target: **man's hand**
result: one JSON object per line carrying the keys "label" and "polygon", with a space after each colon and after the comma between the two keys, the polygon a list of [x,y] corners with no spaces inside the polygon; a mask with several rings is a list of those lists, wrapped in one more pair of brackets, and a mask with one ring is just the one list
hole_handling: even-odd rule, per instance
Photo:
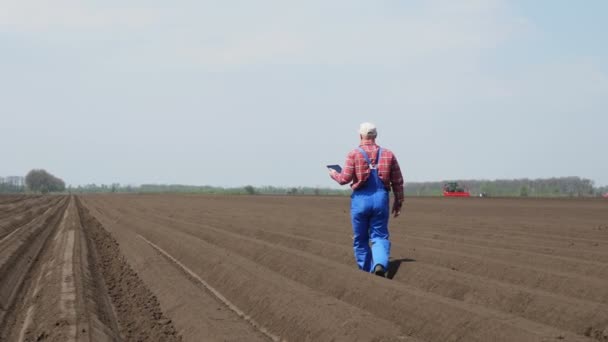
{"label": "man's hand", "polygon": [[395,201],[393,205],[392,212],[392,213],[394,216],[394,218],[396,218],[401,214],[402,202]]}
{"label": "man's hand", "polygon": [[333,169],[329,169],[329,173],[330,177],[334,178],[335,180],[335,178],[338,173],[337,171]]}

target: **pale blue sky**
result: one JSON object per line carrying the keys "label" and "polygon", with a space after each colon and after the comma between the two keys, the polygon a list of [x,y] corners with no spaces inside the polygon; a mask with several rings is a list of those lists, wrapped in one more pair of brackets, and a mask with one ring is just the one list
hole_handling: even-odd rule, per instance
{"label": "pale blue sky", "polygon": [[261,1],[58,1],[0,0],[0,145],[6,151],[0,163],[0,175],[25,174],[30,168],[45,168],[70,184],[105,183],[169,183],[222,185],[334,186],[322,165],[343,162],[347,152],[358,144],[357,127],[363,120],[377,123],[380,144],[396,152],[408,181],[574,176],[588,177],[600,185],[608,184],[607,132],[608,126],[608,29],[606,1],[359,1],[355,0]]}

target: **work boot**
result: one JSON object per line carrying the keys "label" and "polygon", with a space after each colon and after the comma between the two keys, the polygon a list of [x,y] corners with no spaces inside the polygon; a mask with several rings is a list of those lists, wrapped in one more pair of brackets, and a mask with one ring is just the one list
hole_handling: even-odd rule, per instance
{"label": "work boot", "polygon": [[378,276],[383,277],[385,277],[385,270],[383,266],[379,264],[377,264],[374,269],[373,273]]}

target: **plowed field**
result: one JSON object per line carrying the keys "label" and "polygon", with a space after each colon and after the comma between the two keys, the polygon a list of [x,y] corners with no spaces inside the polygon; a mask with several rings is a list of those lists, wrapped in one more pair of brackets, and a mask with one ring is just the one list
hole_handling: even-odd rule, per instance
{"label": "plowed field", "polygon": [[325,197],[207,196],[171,195],[94,195],[74,197],[0,197],[0,340],[54,340],[249,341],[608,341],[608,200],[475,199],[408,199],[401,218],[391,221],[392,259],[387,280],[357,270],[352,253],[348,198]]}
{"label": "plowed field", "polygon": [[0,341],[173,341],[181,339],[169,319],[162,314],[158,301],[128,264],[114,239],[89,215],[76,198],[67,196],[11,197],[0,197]]}

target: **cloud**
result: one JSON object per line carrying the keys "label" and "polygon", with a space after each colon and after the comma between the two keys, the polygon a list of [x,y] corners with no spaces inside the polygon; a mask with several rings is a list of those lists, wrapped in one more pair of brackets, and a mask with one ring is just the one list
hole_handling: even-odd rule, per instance
{"label": "cloud", "polygon": [[105,30],[110,31],[133,28],[143,28],[158,21],[160,13],[157,9],[143,8],[114,8],[97,6],[76,0],[58,0],[54,1],[40,0],[22,0],[16,1],[0,0],[0,31],[16,33],[28,33],[51,34],[58,31],[75,30]]}
{"label": "cloud", "polygon": [[245,69],[253,67],[279,65],[363,66],[386,68],[405,68],[414,71],[430,65],[440,68],[476,68],[483,53],[509,41],[528,34],[532,29],[530,24],[510,10],[508,3],[502,0],[473,0],[456,2],[445,0],[427,1],[405,5],[394,1],[371,2],[338,0],[330,2],[318,0],[307,1],[306,5],[273,0],[257,1],[220,1],[182,2],[165,8],[142,2],[133,2],[126,7],[122,3],[67,0],[48,1],[36,0],[8,1],[2,3],[0,14],[0,32],[33,35],[50,45],[57,44],[70,50],[71,55],[80,56],[95,53],[87,62],[108,70],[162,70],[221,71]]}
{"label": "cloud", "polygon": [[[371,2],[338,0],[330,2],[316,0],[306,1],[306,6],[276,1],[185,2],[166,8],[133,4],[129,7],[102,2],[95,3],[72,0],[44,1],[4,1],[0,14],[0,30],[7,32],[37,34],[49,41],[70,39],[74,36],[83,36],[92,43],[102,42],[108,62],[115,67],[130,65],[141,68],[189,68],[216,71],[262,65],[355,65],[400,66],[424,63],[437,59],[445,63],[475,63],[480,54],[509,40],[528,34],[532,26],[510,10],[507,3],[501,0],[448,1],[444,0],[428,1],[408,6],[392,1]],[[130,42],[129,46],[112,47],[112,41]]]}
{"label": "cloud", "polygon": [[529,64],[497,80],[504,91],[499,101],[511,108],[517,108],[517,112],[528,117],[542,116],[548,113],[558,116],[565,115],[583,117],[596,115],[596,109],[608,106],[608,76],[599,66],[598,62],[592,59],[583,57],[551,60],[541,64]]}
{"label": "cloud", "polygon": [[[314,13],[289,11],[284,8],[275,8],[271,6],[260,11],[263,15],[244,18],[235,26],[234,20],[219,22],[202,17],[200,25],[194,30],[178,32],[182,43],[173,45],[167,51],[174,51],[194,65],[212,68],[217,68],[263,64],[371,65],[396,66],[425,61],[429,58],[444,58],[450,55],[454,59],[475,59],[483,49],[491,49],[515,36],[524,34],[531,28],[524,19],[509,14],[503,1],[472,1],[455,4],[451,1],[430,1],[417,11],[388,6],[386,2],[370,2],[365,6],[359,5],[356,10],[339,12],[325,8],[325,12]],[[196,39],[196,35],[207,35],[211,32],[220,32],[222,44],[211,44]],[[352,8],[351,2],[338,1],[346,9]],[[235,27],[239,27],[239,32],[235,32]],[[320,4],[313,2],[320,8]]]}
{"label": "cloud", "polygon": [[[301,130],[312,122],[325,122],[319,145],[328,155],[350,146],[351,130],[343,127],[370,119],[386,129],[384,136],[396,150],[408,151],[410,177],[421,179],[443,178],[445,169],[435,165],[447,146],[465,154],[460,175],[496,176],[506,164],[517,171],[520,151],[535,150],[541,164],[551,159],[544,149],[574,125],[589,134],[584,146],[579,139],[570,146],[595,148],[606,122],[600,111],[606,107],[608,83],[605,58],[588,59],[570,43],[554,37],[547,26],[538,27],[517,11],[513,2],[497,0],[441,1],[359,1],[205,0],[168,3],[157,0],[54,1],[0,0],[0,74],[6,116],[2,116],[7,127],[27,127],[33,138],[56,134],[42,144],[59,144],[65,161],[79,155],[108,155],[118,166],[130,165],[133,179],[146,172],[137,157],[111,155],[119,148],[105,145],[107,141],[133,149],[149,149],[150,163],[160,163],[152,146],[160,145],[183,156],[195,155],[207,147],[200,140],[201,127],[213,123],[223,148],[239,150],[243,145],[272,146],[279,140],[284,148],[302,149],[303,164],[317,165],[316,156],[303,149],[311,141]],[[257,127],[278,132],[255,140],[247,140]],[[48,126],[62,122],[71,135],[48,130]],[[6,143],[19,138],[19,129],[0,136]],[[460,139],[451,139],[452,129],[466,133]],[[304,183],[315,182],[316,176],[301,174]],[[495,171],[478,166],[481,156]],[[38,139],[29,139],[32,150],[42,142]],[[557,120],[554,113],[561,113],[569,120]],[[600,31],[588,33],[591,39],[601,36]],[[225,176],[218,172],[213,180],[220,181]],[[551,37],[556,45],[546,50]],[[194,182],[204,176],[192,173]],[[95,157],[92,165],[105,159]],[[184,157],[183,166],[193,162]]]}

